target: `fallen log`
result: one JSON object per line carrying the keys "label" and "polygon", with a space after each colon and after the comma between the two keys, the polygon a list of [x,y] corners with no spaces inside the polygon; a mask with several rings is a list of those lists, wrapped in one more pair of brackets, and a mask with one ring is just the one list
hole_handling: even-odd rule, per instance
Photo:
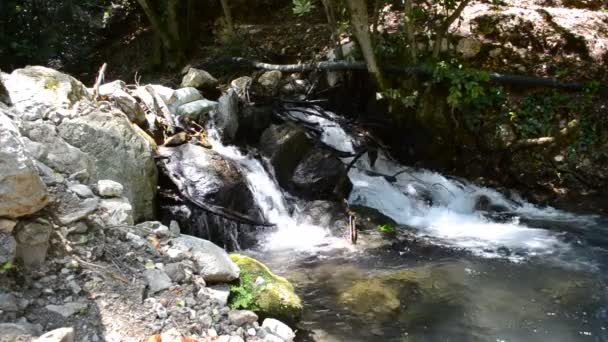
{"label": "fallen log", "polygon": [[[235,64],[256,69],[267,70],[276,70],[289,73],[298,72],[305,72],[318,70],[335,71],[344,71],[348,70],[361,71],[366,71],[368,66],[363,62],[331,61],[301,64],[288,64],[284,65],[264,63],[258,61],[254,61],[240,57],[230,57],[225,61]],[[534,86],[556,88],[579,91],[585,89],[585,82],[564,82],[554,78],[546,77],[527,76],[508,73],[489,72],[489,81],[496,83],[527,86]],[[407,75],[423,77],[432,77],[434,72],[432,67],[423,65],[409,66],[388,65],[383,67],[386,72],[403,75]],[[608,91],[608,87],[602,86],[600,91],[603,93]]]}

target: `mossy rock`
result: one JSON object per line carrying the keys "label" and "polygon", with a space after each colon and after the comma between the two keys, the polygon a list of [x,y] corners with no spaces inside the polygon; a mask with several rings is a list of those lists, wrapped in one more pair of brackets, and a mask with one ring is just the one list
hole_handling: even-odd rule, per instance
{"label": "mossy rock", "polygon": [[[229,301],[229,305],[234,309],[245,309],[254,311],[263,319],[268,317],[278,319],[285,322],[291,323],[296,322],[301,318],[303,307],[300,297],[296,294],[293,286],[287,279],[273,274],[267,266],[260,262],[250,257],[237,254],[231,254],[230,257],[239,267],[241,271],[239,282],[231,286],[231,291]],[[260,276],[263,282],[256,281]]]}
{"label": "mossy rock", "polygon": [[402,307],[407,306],[407,302],[416,294],[418,287],[417,278],[415,272],[404,271],[400,272],[381,274],[371,278],[358,280],[340,294],[338,301],[352,312],[358,315],[372,320],[379,321],[387,320],[401,311]]}

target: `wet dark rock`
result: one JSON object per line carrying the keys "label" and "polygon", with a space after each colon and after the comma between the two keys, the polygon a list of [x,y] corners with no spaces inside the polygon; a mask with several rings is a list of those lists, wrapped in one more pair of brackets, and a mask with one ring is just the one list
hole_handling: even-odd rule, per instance
{"label": "wet dark rock", "polygon": [[337,231],[339,228],[344,227],[348,224],[348,219],[346,209],[342,203],[322,200],[317,200],[313,201],[305,201],[300,209],[303,216],[312,224],[324,227],[328,227],[333,231]]}
{"label": "wet dark rock", "polygon": [[489,197],[485,195],[479,195],[476,200],[474,208],[475,210],[480,211],[493,212],[498,213],[508,211],[509,209],[505,206],[493,203]]}
{"label": "wet dark rock", "polygon": [[236,164],[211,150],[191,144],[185,144],[177,147],[158,149],[162,155],[167,157],[164,162],[165,169],[177,180],[181,183],[181,191],[186,193],[191,198],[217,207],[226,208],[239,213],[250,213],[255,206],[253,197],[247,186],[246,180]]}
{"label": "wet dark rock", "polygon": [[342,199],[348,197],[352,188],[352,184],[349,179],[344,164],[334,155],[331,152],[319,149],[315,149],[306,156],[304,158],[295,169],[292,179],[293,188],[299,194],[307,198],[316,199]]}
{"label": "wet dark rock", "polygon": [[272,106],[258,106],[246,105],[239,111],[239,127],[236,136],[240,140],[250,144],[258,142],[263,132],[271,125],[272,117]]}
{"label": "wet dark rock", "polygon": [[239,107],[239,100],[236,91],[231,89],[225,94],[220,97],[218,101],[218,107],[213,116],[214,124],[224,143],[232,142],[235,138],[239,125],[238,117]]}
{"label": "wet dark rock", "polygon": [[261,136],[259,148],[264,155],[269,158],[274,169],[275,175],[279,183],[282,187],[287,188],[294,171],[300,162],[312,147],[312,143],[307,137],[304,130],[293,124],[284,124],[280,125],[271,125]]}

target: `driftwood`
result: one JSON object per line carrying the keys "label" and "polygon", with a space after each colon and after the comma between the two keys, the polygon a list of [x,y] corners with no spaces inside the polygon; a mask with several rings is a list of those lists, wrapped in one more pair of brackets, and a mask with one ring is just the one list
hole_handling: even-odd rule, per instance
{"label": "driftwood", "polygon": [[[271,64],[254,61],[239,57],[228,58],[229,62],[257,69],[268,70],[278,70],[284,72],[304,72],[317,70],[338,71],[355,70],[366,71],[368,66],[363,62],[331,61],[303,64],[289,64],[285,65]],[[496,83],[527,86],[534,86],[556,88],[571,90],[582,90],[586,87],[584,82],[563,82],[553,78],[543,77],[527,76],[505,73],[489,72],[489,80]],[[434,73],[431,67],[422,65],[412,66],[406,66],[388,65],[383,68],[385,72],[403,75],[412,75],[424,77],[431,77]],[[602,92],[607,91],[606,87],[602,87]]]}
{"label": "driftwood", "polygon": [[93,97],[95,101],[99,101],[99,88],[105,77],[105,72],[107,68],[107,63],[104,63],[101,67],[98,73],[95,84],[94,85],[94,90]]}
{"label": "driftwood", "polygon": [[173,116],[167,106],[151,85],[144,86],[148,93],[153,97],[157,107],[161,113],[166,122],[168,126],[166,131],[172,136],[175,132],[175,127],[176,125]]}
{"label": "driftwood", "polygon": [[260,222],[244,214],[232,211],[226,208],[204,203],[201,201],[189,195],[181,181],[164,166],[165,173],[176,187],[181,195],[200,208],[210,213],[224,218],[228,220],[243,224],[260,227],[272,227],[276,226],[275,224]]}

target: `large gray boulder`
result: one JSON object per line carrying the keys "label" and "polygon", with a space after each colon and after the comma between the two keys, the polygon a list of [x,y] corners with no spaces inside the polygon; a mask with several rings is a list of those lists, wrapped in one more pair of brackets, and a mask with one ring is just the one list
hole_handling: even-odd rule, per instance
{"label": "large gray boulder", "polygon": [[173,247],[179,250],[187,251],[191,253],[197,267],[198,273],[203,277],[206,282],[228,282],[239,278],[240,270],[238,266],[231,260],[226,251],[209,241],[186,235],[182,235],[172,240]]}
{"label": "large gray boulder", "polygon": [[139,134],[123,114],[119,112],[108,113],[97,110],[87,115],[64,121],[58,127],[59,136],[71,145],[93,158],[96,170],[95,179],[107,179],[115,181],[123,185],[125,189],[125,195],[133,206],[133,216],[136,221],[154,218],[154,204],[156,195],[157,175],[152,143]]}
{"label": "large gray boulder", "polygon": [[282,187],[287,188],[295,169],[303,158],[312,147],[312,142],[307,137],[304,130],[293,124],[284,124],[280,125],[273,125],[264,131],[261,137],[259,147],[262,153],[269,158],[275,172],[278,182]]}
{"label": "large gray boulder", "polygon": [[95,164],[93,158],[75,147],[69,144],[59,136],[55,125],[43,120],[37,120],[35,121],[22,121],[19,126],[21,132],[25,138],[23,139],[29,155],[54,170],[65,175],[70,175],[84,170],[87,175],[95,175]]}
{"label": "large gray boulder", "polygon": [[46,187],[40,177],[32,159],[27,154],[25,147],[18,131],[11,121],[2,107],[0,107],[0,217],[16,218],[22,216],[34,213],[43,208],[48,203],[48,195]]}
{"label": "large gray boulder", "polygon": [[52,69],[40,66],[28,66],[28,67],[13,71],[10,75],[2,74],[1,76],[13,104],[24,120],[50,119],[60,112],[62,116],[68,116],[76,115],[78,111],[73,107],[79,100],[90,100],[91,96],[84,85],[79,81],[72,77]]}

